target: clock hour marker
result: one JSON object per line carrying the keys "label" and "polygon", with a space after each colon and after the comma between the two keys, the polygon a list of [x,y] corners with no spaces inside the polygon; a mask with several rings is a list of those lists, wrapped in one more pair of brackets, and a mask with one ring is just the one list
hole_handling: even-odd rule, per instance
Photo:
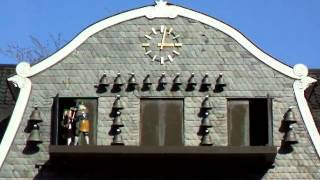
{"label": "clock hour marker", "polygon": [[177,55],[181,55],[180,54],[178,51],[174,50],[173,49],[173,53]]}
{"label": "clock hour marker", "polygon": [[160,60],[160,64],[164,64],[164,57],[161,57]]}
{"label": "clock hour marker", "polygon": [[146,52],[145,55],[147,55],[151,53],[153,51],[150,50]]}
{"label": "clock hour marker", "polygon": [[147,35],[145,35],[145,37],[151,40],[153,38],[151,36]]}
{"label": "clock hour marker", "polygon": [[150,43],[144,43],[143,42],[142,47],[149,47],[150,45]]}
{"label": "clock hour marker", "polygon": [[171,32],[172,34],[173,28],[170,28],[168,33],[170,36]]}
{"label": "clock hour marker", "polygon": [[177,47],[182,47],[182,43],[175,43],[174,46]]}
{"label": "clock hour marker", "polygon": [[172,38],[174,40],[180,37],[180,35],[177,35]]}
{"label": "clock hour marker", "polygon": [[153,35],[154,33],[155,35],[158,34],[155,28],[152,28]]}
{"label": "clock hour marker", "polygon": [[157,57],[157,55],[155,55],[152,59],[152,61],[155,61]]}
{"label": "clock hour marker", "polygon": [[165,29],[165,26],[163,25],[161,25],[161,30],[160,28],[161,33],[163,33]]}
{"label": "clock hour marker", "polygon": [[173,62],[173,57],[170,55],[168,55],[168,59],[172,62]]}

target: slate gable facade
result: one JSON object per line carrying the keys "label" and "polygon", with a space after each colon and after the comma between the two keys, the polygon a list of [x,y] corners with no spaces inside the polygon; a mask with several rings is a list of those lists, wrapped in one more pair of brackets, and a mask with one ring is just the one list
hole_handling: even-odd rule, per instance
{"label": "slate gable facade", "polygon": [[[166,178],[195,179],[231,178],[256,179],[320,179],[320,161],[314,145],[306,128],[295,96],[293,87],[294,79],[272,68],[264,63],[251,53],[241,44],[225,33],[213,27],[193,19],[178,16],[174,18],[153,18],[141,17],[119,23],[93,34],[60,61],[52,66],[30,77],[32,88],[21,122],[0,171],[0,178],[5,179],[86,179],[90,178],[99,179],[161,179]],[[246,161],[246,157],[235,151],[244,161],[239,160],[240,165],[230,166],[233,161],[227,154],[221,153],[222,162],[218,155],[199,156],[200,152],[187,157],[176,158],[188,148],[202,148],[201,144],[203,136],[199,132],[202,118],[199,114],[204,100],[207,94],[209,103],[212,108],[208,110],[210,115],[209,120],[211,124],[209,136],[213,144],[204,148],[214,151],[216,147],[230,147],[230,132],[228,116],[228,103],[234,99],[271,99],[270,114],[269,144],[261,147],[275,147],[276,153],[271,161],[271,165],[255,167],[256,163],[241,168],[241,163]],[[139,156],[134,158],[119,155],[119,153],[104,153],[99,151],[122,151],[130,153],[128,149],[141,146],[142,126],[142,102],[146,99],[170,99],[183,101],[182,120],[182,145],[173,156],[165,157],[161,161],[162,155],[156,155],[149,159],[144,155],[150,153],[147,149],[145,153],[139,151]],[[56,121],[56,98],[62,99],[75,98],[95,99],[97,103],[96,112],[95,133],[89,146],[70,146],[69,149],[83,148],[80,154],[76,149],[72,155],[74,159],[68,159],[69,155],[60,152],[57,158],[50,148],[56,143],[68,150],[68,146],[53,141]],[[173,62],[166,62],[162,65],[150,58],[142,44],[146,42],[145,34],[149,33],[151,28],[163,26],[173,27],[176,32],[180,34],[179,42],[184,43],[179,49],[179,55],[174,58]],[[33,110],[36,105],[39,110],[43,121],[39,124],[42,142],[37,145],[37,151],[31,151],[27,147],[27,143],[30,132],[26,131]],[[124,108],[121,112],[122,121],[124,125],[121,129],[121,134],[124,145],[118,146],[113,146],[114,136],[110,133],[115,119],[111,115],[116,95],[120,95]],[[284,147],[283,139],[285,134],[282,130],[284,115],[292,105],[296,121],[293,128],[299,143],[291,145],[289,150]],[[222,92],[214,92],[214,85],[221,72],[226,84]],[[120,92],[113,90],[117,73],[121,73],[121,77],[126,81]],[[98,92],[97,85],[105,72],[109,85],[104,92]],[[201,82],[206,73],[212,84],[208,90],[201,91]],[[193,91],[187,90],[187,83],[193,72],[197,83]],[[138,86],[133,90],[128,90],[128,83],[132,72],[135,76]],[[158,89],[159,79],[164,72],[167,82],[163,90]],[[149,73],[151,84],[149,91],[143,90],[143,83],[145,78]],[[182,83],[179,90],[172,90],[178,72]],[[169,165],[182,166],[187,171],[181,171]],[[91,148],[95,149],[89,155],[85,151]],[[222,164],[224,157],[229,164]],[[91,154],[99,154],[98,158]],[[103,148],[98,151],[94,148]]]}

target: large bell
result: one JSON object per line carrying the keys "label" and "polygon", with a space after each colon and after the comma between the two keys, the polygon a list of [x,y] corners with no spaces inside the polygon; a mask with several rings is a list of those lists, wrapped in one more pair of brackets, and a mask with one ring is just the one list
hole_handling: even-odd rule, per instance
{"label": "large bell", "polygon": [[209,77],[207,73],[206,73],[202,80],[202,85],[209,86],[212,84],[209,82]]}
{"label": "large bell", "polygon": [[284,139],[285,142],[290,143],[296,143],[298,142],[297,137],[292,127],[293,126],[290,126],[288,131],[286,133]]}
{"label": "large bell", "polygon": [[30,120],[40,122],[42,121],[42,119],[40,115],[40,110],[39,112],[38,107],[35,107],[30,116]]}
{"label": "large bell", "polygon": [[194,73],[192,73],[188,81],[188,84],[191,85],[196,85],[197,83],[194,76]]}
{"label": "large bell", "polygon": [[115,85],[120,86],[124,84],[124,82],[122,78],[120,73],[118,73],[116,79],[115,77],[114,83]]}
{"label": "large bell", "polygon": [[109,85],[108,82],[106,73],[104,73],[101,78],[99,82],[99,85],[102,86],[108,86]]}
{"label": "large bell", "polygon": [[205,146],[209,146],[213,145],[211,138],[209,134],[210,134],[210,131],[207,129],[206,129],[204,134],[201,140],[201,141],[200,145]]}
{"label": "large bell", "polygon": [[152,84],[150,80],[150,75],[148,74],[145,78],[143,82],[143,83],[147,85],[151,85]]}
{"label": "large bell", "polygon": [[113,126],[122,127],[125,125],[123,124],[120,116],[120,113],[121,115],[120,111],[117,111],[117,115],[115,117],[113,122]]}
{"label": "large bell", "polygon": [[167,84],[167,82],[165,74],[166,73],[162,73],[162,74],[159,80],[159,83],[163,85],[166,84]]}
{"label": "large bell", "polygon": [[286,122],[293,123],[291,122],[296,122],[296,120],[294,114],[292,110],[292,107],[289,107],[289,108],[285,115],[284,121]]}
{"label": "large bell", "polygon": [[209,103],[209,96],[207,95],[202,103],[201,108],[206,109],[212,109],[212,108]]}
{"label": "large bell", "polygon": [[226,83],[224,81],[222,72],[221,74],[220,72],[219,76],[216,81],[216,85],[222,87],[226,86]]}
{"label": "large bell", "polygon": [[173,82],[175,85],[181,85],[182,83],[180,79],[180,73],[177,73],[175,78]]}
{"label": "large bell", "polygon": [[124,143],[121,135],[119,134],[121,134],[121,130],[119,128],[118,130],[117,128],[116,133],[114,136],[113,140],[112,145],[124,145]]}
{"label": "large bell", "polygon": [[135,74],[133,73],[131,73],[131,76],[128,82],[130,85],[137,85],[136,78],[135,79]]}
{"label": "large bell", "polygon": [[212,127],[212,125],[210,119],[208,117],[209,113],[207,111],[205,115],[205,116],[202,120],[201,125],[202,127],[206,127],[207,128]]}
{"label": "large bell", "polygon": [[120,95],[118,95],[117,94],[116,99],[113,105],[113,108],[118,109],[123,109],[124,107],[123,103],[120,98]]}
{"label": "large bell", "polygon": [[33,127],[33,129],[32,129],[27,141],[30,142],[40,143],[42,142],[40,134],[39,127],[37,124],[34,124]]}

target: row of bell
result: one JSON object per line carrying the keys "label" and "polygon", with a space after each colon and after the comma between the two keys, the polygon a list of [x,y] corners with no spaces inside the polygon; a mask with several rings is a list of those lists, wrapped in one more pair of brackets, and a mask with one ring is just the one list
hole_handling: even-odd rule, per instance
{"label": "row of bell", "polygon": [[203,115],[203,117],[201,123],[201,128],[205,128],[204,129],[202,136],[200,145],[205,146],[209,146],[213,145],[210,135],[210,130],[207,128],[211,128],[212,126],[211,122],[209,118],[209,110],[212,109],[212,108],[209,103],[209,96],[207,95],[203,101],[201,105],[201,109],[205,111]]}
{"label": "row of bell", "polygon": [[113,138],[112,145],[124,145],[124,143],[121,134],[121,127],[124,127],[124,125],[121,118],[121,112],[120,110],[124,109],[124,106],[122,101],[120,97],[120,95],[117,95],[115,100],[113,104],[113,108],[116,112],[113,122],[112,126],[117,129],[114,130],[116,131]]}
{"label": "row of bell", "polygon": [[293,125],[293,124],[297,122],[296,119],[296,118],[293,112],[293,107],[289,107],[289,108],[285,114],[284,117],[285,126],[287,126],[286,131],[284,137],[284,141],[287,143],[294,144],[298,142],[297,136],[294,130]]}
{"label": "row of bell", "polygon": [[[122,78],[120,73],[118,73],[116,78],[114,80],[114,85],[121,86],[125,84],[125,82]],[[223,75],[221,72],[216,80],[216,85],[219,86],[226,86],[226,84],[223,79]],[[100,78],[99,83],[100,86],[108,86],[109,84],[106,74],[102,74],[104,75]],[[206,86],[210,86],[211,84],[211,82],[209,80],[209,75],[206,73],[201,82],[202,85]],[[187,84],[193,86],[197,84],[194,73],[193,72],[188,80]],[[128,83],[130,85],[136,85],[138,84],[136,80],[135,75],[134,73],[131,73],[131,77],[129,78]],[[177,73],[173,81],[173,84],[179,85],[183,84],[180,78],[180,73]],[[159,79],[159,84],[168,84],[165,73],[162,73]],[[143,81],[143,84],[147,85],[151,85],[152,83],[150,80],[150,75],[148,74]]]}

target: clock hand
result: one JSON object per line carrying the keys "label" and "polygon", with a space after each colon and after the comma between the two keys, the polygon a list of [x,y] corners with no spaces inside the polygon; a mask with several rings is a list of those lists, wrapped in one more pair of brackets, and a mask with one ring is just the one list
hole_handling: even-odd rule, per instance
{"label": "clock hand", "polygon": [[158,47],[162,47],[160,46],[165,47],[181,47],[182,45],[182,43],[158,43]]}
{"label": "clock hand", "polygon": [[161,43],[160,50],[162,50],[164,46],[166,34],[167,32],[167,27],[165,26],[163,34],[163,37]]}

